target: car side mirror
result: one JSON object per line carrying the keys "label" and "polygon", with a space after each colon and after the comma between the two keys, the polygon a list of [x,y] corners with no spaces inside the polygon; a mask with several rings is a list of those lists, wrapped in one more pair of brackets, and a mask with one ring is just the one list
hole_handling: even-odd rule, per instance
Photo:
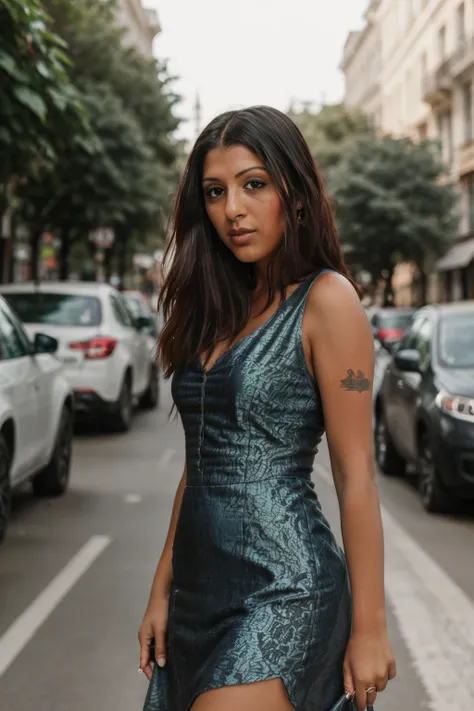
{"label": "car side mirror", "polygon": [[413,372],[420,373],[420,355],[418,351],[414,349],[400,349],[394,355],[394,361],[397,368],[403,372]]}
{"label": "car side mirror", "polygon": [[137,331],[141,331],[149,327],[149,321],[147,316],[142,315],[137,317],[134,320],[134,325]]}
{"label": "car side mirror", "polygon": [[53,354],[57,352],[59,345],[58,339],[42,333],[36,333],[34,339],[34,354]]}

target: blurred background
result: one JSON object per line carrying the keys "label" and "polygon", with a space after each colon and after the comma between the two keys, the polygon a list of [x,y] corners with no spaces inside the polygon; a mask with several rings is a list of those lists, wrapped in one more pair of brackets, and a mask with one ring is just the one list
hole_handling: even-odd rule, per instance
{"label": "blurred background", "polygon": [[[374,441],[385,526],[389,623],[399,668],[398,677],[376,706],[383,711],[401,708],[462,711],[474,707],[474,114],[474,2],[467,0],[295,0],[291,3],[257,0],[220,4],[206,0],[0,0],[0,542],[0,711],[75,711],[110,708],[119,711],[141,708],[146,685],[138,673],[137,632],[167,528],[173,497],[183,466],[183,441],[178,421],[168,418],[172,397],[156,366],[156,339],[163,322],[157,308],[170,214],[178,182],[197,134],[218,112],[254,104],[270,104],[288,113],[300,127],[325,178],[333,204],[346,260],[359,286],[375,340]],[[313,471],[316,485],[331,522],[338,531],[338,513],[325,443]]]}

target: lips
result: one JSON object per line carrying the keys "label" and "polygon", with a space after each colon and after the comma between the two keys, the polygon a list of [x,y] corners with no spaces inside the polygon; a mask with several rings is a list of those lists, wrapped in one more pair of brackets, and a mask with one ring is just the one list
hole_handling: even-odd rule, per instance
{"label": "lips", "polygon": [[242,228],[238,230],[232,230],[228,233],[233,243],[240,246],[248,243],[255,232],[255,230],[246,229]]}

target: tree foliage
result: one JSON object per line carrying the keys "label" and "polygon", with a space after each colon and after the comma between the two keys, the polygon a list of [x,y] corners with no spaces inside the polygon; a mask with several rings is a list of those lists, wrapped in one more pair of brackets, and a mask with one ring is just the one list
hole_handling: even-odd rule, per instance
{"label": "tree foliage", "polygon": [[0,216],[7,207],[7,188],[27,174],[32,174],[55,165],[61,148],[61,141],[67,134],[81,141],[85,136],[87,127],[79,96],[68,75],[69,61],[65,51],[65,43],[48,28],[48,18],[38,0],[1,0],[0,7]]}
{"label": "tree foliage", "polygon": [[358,264],[371,273],[375,281],[385,272],[391,275],[397,262],[401,260],[414,261],[423,272],[428,260],[442,253],[457,230],[457,190],[442,178],[446,171],[441,159],[438,143],[426,140],[417,144],[408,138],[396,139],[389,137],[360,140],[350,153],[339,164],[332,176],[332,193],[337,205],[338,223],[343,244],[351,249]]}
{"label": "tree foliage", "polygon": [[71,61],[68,74],[84,107],[92,140],[85,144],[76,140],[73,132],[56,166],[42,165],[40,170],[26,176],[21,189],[23,216],[32,229],[34,247],[39,235],[45,228],[54,231],[62,238],[65,259],[73,239],[86,239],[91,230],[104,226],[115,228],[119,240],[129,242],[131,236],[140,234],[142,243],[150,230],[158,233],[163,230],[169,199],[174,187],[176,147],[172,134],[178,124],[172,110],[177,98],[170,89],[171,80],[164,66],[123,45],[123,31],[116,26],[114,19],[114,1],[108,0],[44,0],[52,19],[54,31],[64,38]]}
{"label": "tree foliage", "polygon": [[373,128],[368,118],[361,112],[346,108],[343,104],[325,105],[316,115],[308,110],[298,111],[290,111],[289,115],[297,124],[307,141],[311,151],[319,166],[328,181],[330,181],[331,172],[360,139],[373,135]]}

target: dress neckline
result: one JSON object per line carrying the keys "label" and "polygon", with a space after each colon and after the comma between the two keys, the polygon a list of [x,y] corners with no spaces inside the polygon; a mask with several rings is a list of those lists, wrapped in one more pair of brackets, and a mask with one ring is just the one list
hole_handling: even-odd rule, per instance
{"label": "dress neckline", "polygon": [[250,333],[237,339],[217,357],[213,364],[210,368],[206,368],[202,361],[201,355],[197,357],[197,362],[201,371],[206,375],[211,374],[224,358],[235,351],[240,344],[249,340],[269,326],[276,318],[283,309],[300,290],[301,288],[314,275],[311,274],[298,284],[291,294],[282,301],[272,315],[259,326],[258,326]]}

